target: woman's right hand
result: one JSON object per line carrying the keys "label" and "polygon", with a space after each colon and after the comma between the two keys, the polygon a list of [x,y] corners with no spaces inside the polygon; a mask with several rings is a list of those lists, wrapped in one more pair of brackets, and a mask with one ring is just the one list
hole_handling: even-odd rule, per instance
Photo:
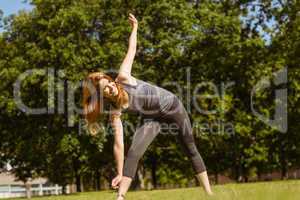
{"label": "woman's right hand", "polygon": [[129,14],[129,21],[132,27],[133,28],[137,28],[138,26],[138,22],[134,15],[130,13]]}
{"label": "woman's right hand", "polygon": [[118,188],[120,183],[122,179],[122,175],[118,175],[112,180],[112,184],[111,184],[113,189],[117,189]]}

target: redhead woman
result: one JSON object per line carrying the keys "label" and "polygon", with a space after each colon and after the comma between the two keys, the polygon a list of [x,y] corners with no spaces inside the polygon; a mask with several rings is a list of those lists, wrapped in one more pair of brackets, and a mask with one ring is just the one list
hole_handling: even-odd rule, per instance
{"label": "redhead woman", "polygon": [[[189,158],[191,162],[197,178],[202,185],[207,194],[212,195],[212,193],[206,169],[204,162],[196,147],[192,131],[191,123],[187,112],[182,103],[176,95],[165,89],[136,78],[131,75],[132,66],[136,51],[138,23],[135,17],[129,13],[129,20],[132,27],[132,32],[129,39],[129,45],[127,53],[121,65],[116,78],[114,79],[107,75],[101,72],[95,72],[88,75],[87,82],[92,84],[89,88],[87,83],[83,89],[83,102],[85,117],[88,124],[88,128],[92,134],[96,134],[99,127],[96,121],[101,112],[104,102],[110,104],[110,122],[112,126],[114,134],[114,153],[117,171],[117,175],[112,181],[112,187],[118,190],[117,200],[124,200],[127,192],[135,175],[139,161],[150,144],[160,132],[162,123],[174,123],[178,129],[177,136],[186,154]],[[123,129],[121,117],[124,112],[131,113],[139,113],[144,120],[142,125],[136,129],[132,143],[125,159],[124,158]]]}

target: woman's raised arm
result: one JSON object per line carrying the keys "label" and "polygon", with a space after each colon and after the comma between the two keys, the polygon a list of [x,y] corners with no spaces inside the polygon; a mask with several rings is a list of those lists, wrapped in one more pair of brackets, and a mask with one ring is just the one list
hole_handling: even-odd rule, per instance
{"label": "woman's raised arm", "polygon": [[129,20],[132,27],[132,31],[129,40],[129,44],[127,53],[120,67],[119,72],[120,75],[131,76],[131,72],[132,66],[134,59],[136,51],[137,41],[137,35],[138,23],[134,15],[130,14],[129,15]]}

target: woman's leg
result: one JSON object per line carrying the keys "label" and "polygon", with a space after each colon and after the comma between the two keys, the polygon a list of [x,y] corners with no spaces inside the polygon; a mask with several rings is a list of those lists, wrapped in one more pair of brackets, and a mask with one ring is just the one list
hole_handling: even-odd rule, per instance
{"label": "woman's leg", "polygon": [[160,130],[160,125],[158,121],[147,120],[141,127],[140,127],[136,130],[132,143],[125,160],[123,172],[123,176],[122,180],[120,184],[118,193],[122,195],[125,195],[129,188],[133,178],[135,177],[136,172],[139,160],[142,157],[146,150],[153,140],[156,137]]}
{"label": "woman's leg", "polygon": [[183,148],[186,154],[192,162],[194,170],[196,173],[197,180],[200,182],[207,194],[211,195],[212,193],[207,174],[206,167],[202,158],[195,144],[192,128],[190,120],[188,115],[182,103],[180,101],[178,105],[179,106],[181,106],[177,114],[176,112],[175,118],[175,122],[177,123],[179,130],[179,141]]}
{"label": "woman's leg", "polygon": [[203,172],[196,174],[197,179],[202,185],[207,194],[212,195],[214,194],[212,193],[208,177],[207,172],[208,171],[203,171]]}

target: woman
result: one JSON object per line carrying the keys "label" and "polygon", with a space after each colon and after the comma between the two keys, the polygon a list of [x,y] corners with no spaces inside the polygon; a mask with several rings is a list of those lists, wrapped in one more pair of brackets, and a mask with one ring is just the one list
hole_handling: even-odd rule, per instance
{"label": "woman", "polygon": [[[132,28],[132,32],[130,36],[128,51],[121,65],[117,76],[115,80],[101,72],[97,72],[89,74],[88,79],[91,87],[85,86],[83,92],[83,102],[85,114],[90,132],[96,134],[99,127],[96,122],[104,102],[109,102],[111,106],[110,118],[110,122],[114,131],[114,154],[116,162],[118,175],[112,181],[112,188],[119,188],[117,200],[123,200],[136,173],[138,162],[150,144],[160,131],[162,122],[171,123],[177,125],[179,139],[186,153],[192,162],[197,178],[202,184],[208,195],[212,194],[207,174],[205,165],[196,147],[192,133],[192,129],[189,117],[181,101],[174,94],[169,91],[138,79],[131,76],[131,70],[136,51],[138,22],[132,14],[129,14],[129,18]],[[136,113],[140,113],[145,121],[136,131],[130,148],[124,163],[123,129],[121,119],[122,112]],[[103,98],[96,97],[99,93]]]}

